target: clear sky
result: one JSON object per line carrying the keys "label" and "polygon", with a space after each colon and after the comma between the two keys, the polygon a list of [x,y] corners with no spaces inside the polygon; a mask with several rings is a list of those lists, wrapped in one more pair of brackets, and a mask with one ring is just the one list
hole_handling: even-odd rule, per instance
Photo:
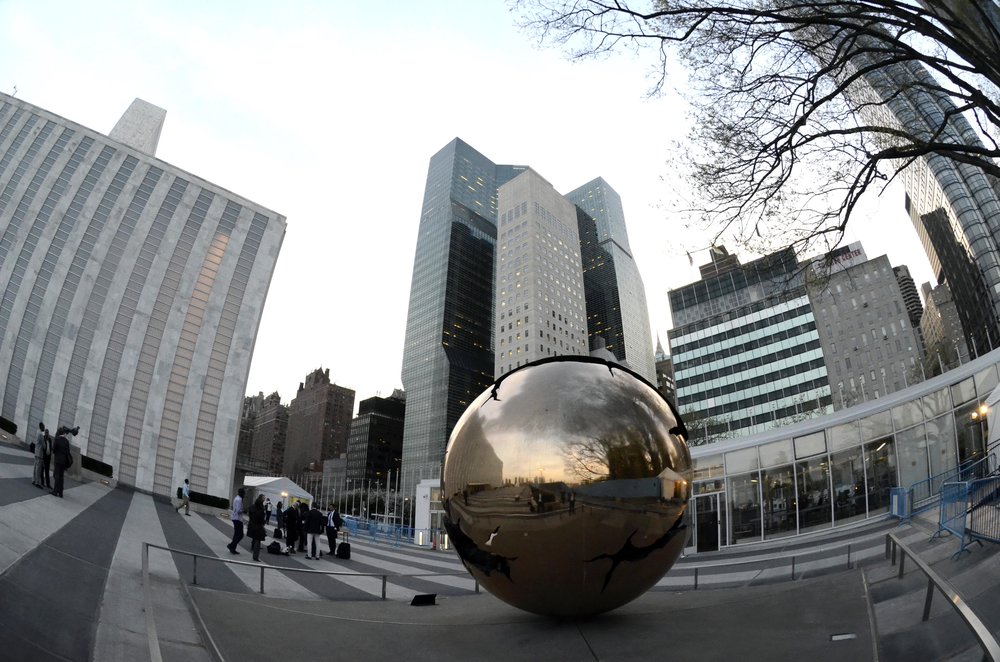
{"label": "clear sky", "polygon": [[[669,211],[683,188],[665,164],[671,143],[686,133],[684,102],[677,93],[649,100],[651,56],[625,53],[597,60],[570,62],[557,48],[539,48],[532,36],[519,30],[503,0],[257,2],[0,0],[0,89],[91,128],[107,133],[136,96],[168,110],[157,157],[287,216],[288,226],[261,322],[246,392],[278,392],[287,404],[309,371],[328,367],[332,381],[355,390],[357,401],[401,387],[400,373],[412,263],[429,156],[458,136],[495,162],[529,165],[565,193],[601,175],[622,197],[632,251],[645,282],[651,320],[651,343],[659,336],[667,348],[668,290],[698,279],[697,265],[708,260],[705,251],[694,252],[695,266],[690,266],[685,252],[706,247],[709,238],[685,231],[679,218]],[[902,191],[894,188],[865,205],[849,239],[861,239],[870,258],[887,253],[893,265],[908,264],[918,287],[932,275],[902,207]]]}

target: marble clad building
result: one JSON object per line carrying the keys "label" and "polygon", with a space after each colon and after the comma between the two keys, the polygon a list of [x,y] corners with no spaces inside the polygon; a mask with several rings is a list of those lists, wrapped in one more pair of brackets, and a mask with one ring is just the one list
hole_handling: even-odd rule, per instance
{"label": "marble clad building", "polygon": [[169,494],[188,476],[194,491],[228,497],[231,491],[243,398],[259,322],[286,226],[284,217],[154,157],[166,111],[137,99],[108,136],[12,97],[0,94],[0,411],[29,436],[42,421],[54,432],[58,425],[79,425],[80,431],[73,441],[85,456],[110,464],[118,482],[158,494]]}

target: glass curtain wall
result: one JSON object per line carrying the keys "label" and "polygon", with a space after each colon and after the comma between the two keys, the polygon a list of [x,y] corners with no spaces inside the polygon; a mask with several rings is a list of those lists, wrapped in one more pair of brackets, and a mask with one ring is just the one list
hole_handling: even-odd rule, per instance
{"label": "glass curtain wall", "polygon": [[[939,490],[947,472],[984,456],[988,437],[986,399],[1000,382],[996,364],[971,376],[887,410],[803,436],[694,459],[695,494],[717,494],[720,546],[775,539],[837,526],[888,513],[890,489],[900,486],[914,489],[915,502],[933,496]],[[707,499],[701,506],[708,509]]]}

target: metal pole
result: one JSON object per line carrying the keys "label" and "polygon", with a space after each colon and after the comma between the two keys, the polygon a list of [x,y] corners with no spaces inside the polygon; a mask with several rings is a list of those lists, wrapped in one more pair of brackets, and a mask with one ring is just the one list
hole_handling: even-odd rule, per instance
{"label": "metal pole", "polygon": [[197,556],[193,556],[193,579],[192,584],[197,585]]}
{"label": "metal pole", "polygon": [[694,589],[697,590],[698,588],[699,572],[699,568],[695,566],[694,571]]}
{"label": "metal pole", "polygon": [[934,581],[928,576],[928,582],[923,613],[922,621],[927,621],[929,618],[934,588]]}
{"label": "metal pole", "polygon": [[264,570],[265,570],[264,566],[260,566],[260,593],[264,595]]}
{"label": "metal pole", "polygon": [[791,558],[792,562],[791,569],[791,577],[794,581],[795,577],[795,570],[796,558],[797,557],[793,556]]}
{"label": "metal pole", "polygon": [[387,585],[387,575],[383,574],[382,577],[382,599],[384,600],[386,599]]}

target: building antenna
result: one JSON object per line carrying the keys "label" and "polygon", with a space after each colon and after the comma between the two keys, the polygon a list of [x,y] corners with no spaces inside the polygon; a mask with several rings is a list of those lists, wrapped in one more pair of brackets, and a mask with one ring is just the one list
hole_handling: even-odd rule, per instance
{"label": "building antenna", "polygon": [[13,91],[11,96],[16,96],[17,92],[17,87],[15,84],[13,87]]}

